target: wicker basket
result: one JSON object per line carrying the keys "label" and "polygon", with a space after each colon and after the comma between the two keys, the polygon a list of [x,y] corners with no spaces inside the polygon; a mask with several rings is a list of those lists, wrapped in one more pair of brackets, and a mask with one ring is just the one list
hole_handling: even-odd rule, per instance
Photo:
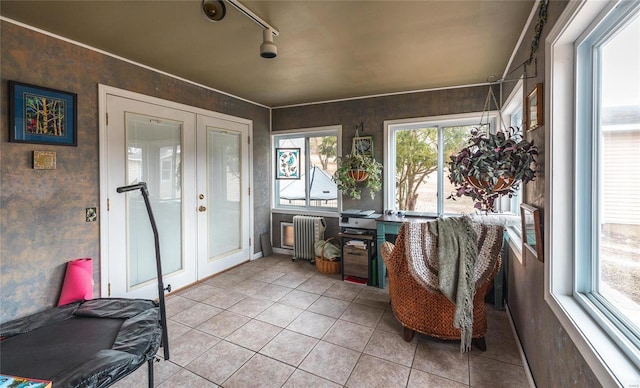
{"label": "wicker basket", "polygon": [[324,253],[325,247],[328,242],[334,238],[328,238],[322,246],[321,256],[315,256],[315,262],[317,270],[322,273],[329,274],[339,274],[341,271],[341,264],[340,260],[332,261],[324,258]]}

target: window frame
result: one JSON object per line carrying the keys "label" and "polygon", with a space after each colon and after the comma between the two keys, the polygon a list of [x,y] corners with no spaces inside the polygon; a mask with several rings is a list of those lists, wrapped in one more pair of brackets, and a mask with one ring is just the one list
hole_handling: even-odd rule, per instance
{"label": "window frame", "polygon": [[[405,209],[395,209],[396,188],[395,179],[396,166],[395,159],[395,132],[399,130],[438,127],[438,148],[443,149],[441,133],[443,128],[448,126],[469,125],[479,125],[480,120],[487,120],[490,126],[489,130],[493,132],[495,129],[498,115],[498,111],[491,111],[487,112],[475,112],[458,114],[391,120],[385,120],[383,124],[384,128],[384,172],[383,201],[384,209],[388,209],[396,211]],[[411,215],[427,216],[434,217],[440,217],[455,214],[453,213],[443,213],[443,200],[448,194],[443,191],[443,183],[446,178],[442,172],[445,166],[444,156],[438,154],[438,200],[436,213],[428,212],[410,212]]]}
{"label": "window frame", "polygon": [[582,124],[578,112],[585,108],[577,98],[580,80],[578,76],[583,69],[577,59],[578,53],[576,47],[618,7],[629,6],[632,2],[614,0],[599,2],[582,0],[569,2],[545,41],[545,79],[548,85],[545,89],[545,127],[545,161],[547,181],[545,187],[545,250],[544,279],[545,300],[599,381],[604,386],[629,386],[638,385],[640,378],[639,367],[629,357],[623,348],[630,345],[611,333],[617,330],[612,325],[602,324],[604,316],[589,299],[579,292],[579,279],[581,275],[576,265],[584,256],[579,247],[583,242],[585,224],[580,224],[581,199],[576,198],[579,193],[591,192],[591,186],[584,187],[586,179],[579,180],[580,171],[576,171],[574,166],[586,156],[575,157],[575,151],[585,147],[584,139],[576,129]]}
{"label": "window frame", "polygon": [[310,158],[308,156],[308,140],[310,137],[327,136],[337,136],[337,156],[342,156],[342,125],[330,125],[332,126],[315,127],[287,130],[271,131],[271,154],[270,163],[272,187],[270,191],[272,196],[271,203],[271,209],[272,213],[287,214],[298,214],[313,215],[329,217],[338,217],[342,207],[342,197],[338,191],[337,200],[337,207],[335,208],[308,206],[282,206],[278,204],[278,186],[275,177],[275,171],[274,158],[277,139],[285,137],[305,137],[305,152],[307,153],[304,158],[305,162],[305,185],[307,192],[307,197],[306,201],[308,201],[308,194],[309,187],[307,170],[309,171]]}

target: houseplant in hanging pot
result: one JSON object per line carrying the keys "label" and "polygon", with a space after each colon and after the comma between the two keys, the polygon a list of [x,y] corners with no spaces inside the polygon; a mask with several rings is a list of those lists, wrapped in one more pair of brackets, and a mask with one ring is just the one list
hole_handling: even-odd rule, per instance
{"label": "houseplant in hanging pot", "polygon": [[448,162],[449,174],[449,179],[455,186],[457,190],[448,197],[452,199],[464,196],[471,197],[475,202],[475,208],[485,211],[493,211],[496,199],[504,195],[513,196],[517,189],[520,182],[526,183],[535,179],[536,174],[538,150],[537,146],[521,137],[517,128],[510,127],[506,130],[497,132],[493,134],[476,129],[471,131],[471,136],[464,148],[451,156]]}
{"label": "houseplant in hanging pot", "polygon": [[351,198],[360,200],[362,187],[368,188],[373,200],[375,197],[375,193],[381,190],[382,186],[381,176],[382,174],[382,165],[370,156],[357,153],[352,153],[338,158],[337,169],[332,178],[341,192]]}

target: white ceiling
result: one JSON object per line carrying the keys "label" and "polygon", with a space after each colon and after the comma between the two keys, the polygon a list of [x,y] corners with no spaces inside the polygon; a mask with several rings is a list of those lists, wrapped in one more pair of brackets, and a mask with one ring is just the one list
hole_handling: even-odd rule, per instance
{"label": "white ceiling", "polygon": [[1,0],[0,15],[221,91],[272,107],[381,94],[483,83],[492,75],[501,78],[533,7],[533,0],[467,1],[244,1],[241,3],[281,32],[274,40],[279,55],[272,60],[259,57],[259,47],[262,42],[262,29],[228,4],[226,17],[220,22],[209,22],[201,13],[201,0],[164,1],[148,1],[19,1]]}

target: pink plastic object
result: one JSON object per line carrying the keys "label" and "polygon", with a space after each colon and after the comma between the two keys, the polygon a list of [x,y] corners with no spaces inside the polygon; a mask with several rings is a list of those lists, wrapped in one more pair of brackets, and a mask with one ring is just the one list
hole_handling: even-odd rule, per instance
{"label": "pink plastic object", "polygon": [[68,261],[65,276],[58,304],[59,306],[80,300],[87,300],[93,298],[93,277],[92,258],[82,258]]}

